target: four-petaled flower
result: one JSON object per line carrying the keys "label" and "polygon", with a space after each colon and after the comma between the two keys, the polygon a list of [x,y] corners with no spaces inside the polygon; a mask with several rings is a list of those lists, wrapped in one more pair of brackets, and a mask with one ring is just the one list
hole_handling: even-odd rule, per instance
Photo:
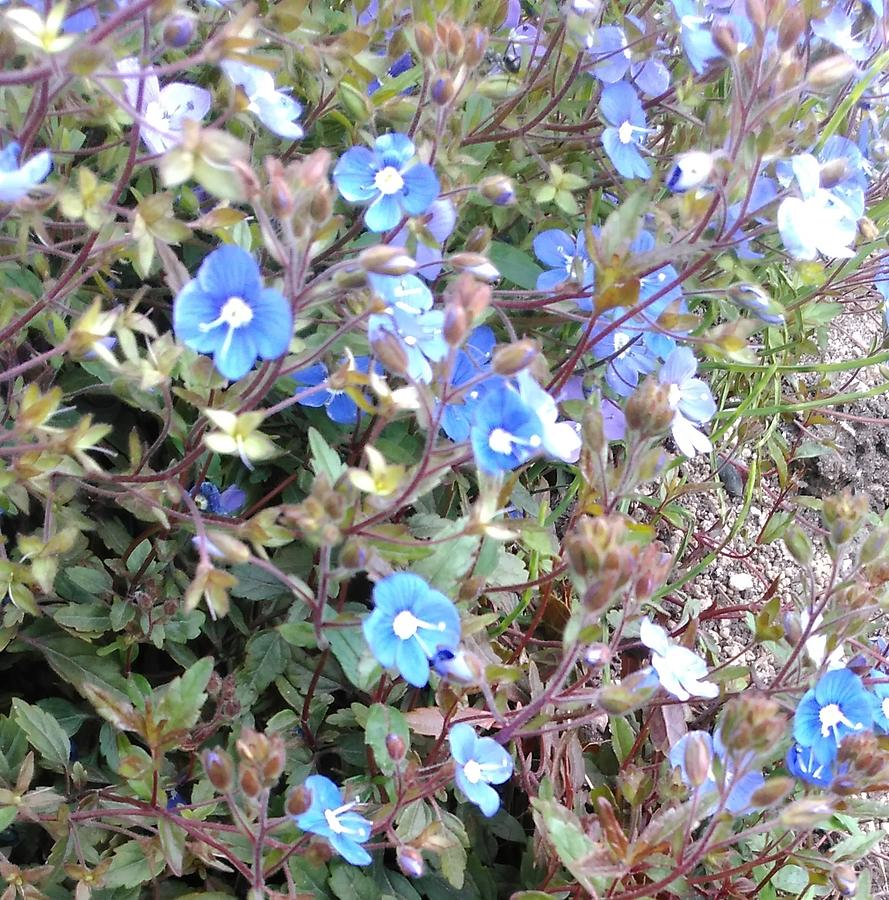
{"label": "four-petaled flower", "polygon": [[640,154],[639,147],[648,131],[642,105],[634,88],[623,81],[607,85],[603,88],[598,110],[609,125],[602,132],[602,142],[607,154],[620,175],[625,178],[649,178],[651,174],[650,167]]}
{"label": "four-petaled flower", "polygon": [[582,229],[574,239],[562,229],[549,229],[537,235],[533,242],[533,249],[538,259],[549,268],[541,273],[537,278],[536,287],[537,291],[551,291],[568,282],[576,283],[586,291],[592,290],[595,283],[595,270],[587,252],[585,235]]}
{"label": "four-petaled flower", "polygon": [[[294,373],[293,378],[297,385],[297,395],[305,389],[325,384],[325,388],[309,394],[298,401],[300,405],[316,408],[324,408],[329,419],[337,424],[352,425],[358,421],[359,408],[352,396],[346,390],[329,387],[329,374],[325,363],[316,363]],[[370,367],[370,359],[367,355],[353,358],[352,363],[355,371],[367,375]]]}
{"label": "four-petaled flower", "polygon": [[41,151],[19,167],[20,144],[13,142],[0,151],[0,203],[14,203],[26,196],[30,191],[45,180],[52,167],[52,161],[49,151]]}
{"label": "four-petaled flower", "polygon": [[270,288],[263,288],[258,265],[250,254],[235,245],[225,245],[215,250],[204,259],[195,278],[184,287],[175,298],[173,308],[173,325],[176,337],[196,352],[212,354],[216,368],[226,378],[233,381],[246,375],[258,358],[269,360],[281,357],[288,350],[293,330],[293,318],[290,305],[278,291]]}
{"label": "four-petaled flower", "polygon": [[658,375],[659,382],[669,388],[669,406],[675,411],[671,427],[671,433],[680,451],[686,456],[693,457],[699,452],[708,452],[713,448],[710,440],[697,426],[710,420],[716,412],[716,405],[707,383],[695,377],[697,362],[691,350],[685,347],[678,347],[671,352]]}
{"label": "four-petaled flower", "polygon": [[460,620],[458,611],[452,602],[440,592],[433,589],[419,576],[408,573],[397,573],[381,579],[373,588],[374,611],[363,621],[363,631],[370,649],[380,664],[385,667],[395,667],[406,681],[417,688],[428,684],[430,661],[441,648],[456,650],[460,640]]}
{"label": "four-petaled flower", "polygon": [[194,499],[197,507],[214,515],[221,515],[225,516],[232,515],[242,507],[246,499],[246,494],[241,488],[233,485],[222,491],[211,481],[202,482]]}
{"label": "four-petaled flower", "polygon": [[294,817],[296,825],[305,832],[316,834],[326,839],[337,852],[352,865],[368,865],[373,858],[361,845],[369,839],[372,831],[372,823],[361,815],[353,811],[358,801],[344,803],[343,793],[330,779],[320,775],[308,776],[304,784],[311,793],[311,803],[306,811]]}
{"label": "four-petaled flower", "polygon": [[504,783],[511,777],[513,770],[513,760],[507,751],[493,739],[485,737],[479,738],[468,723],[458,723],[450,729],[448,736],[451,753],[456,763],[455,780],[457,785],[470,802],[476,805],[487,818],[493,816],[500,807],[500,798],[497,792],[491,785]]}
{"label": "four-petaled flower", "polygon": [[376,139],[373,150],[363,147],[353,147],[339,159],[333,173],[334,181],[341,195],[349,202],[368,204],[365,216],[365,224],[371,231],[381,232],[395,227],[404,216],[417,216],[426,212],[439,195],[439,181],[432,167],[416,160],[416,149],[412,141],[404,134],[390,133]]}
{"label": "four-petaled flower", "polygon": [[870,729],[873,723],[873,713],[872,698],[857,675],[847,669],[836,669],[824,674],[814,688],[807,691],[801,700],[795,713],[793,734],[796,741],[804,748],[811,749],[817,763],[827,766],[834,762],[840,742],[846,735]]}
{"label": "four-petaled flower", "polygon": [[706,681],[707,667],[706,662],[691,650],[671,642],[665,630],[645,617],[640,624],[640,637],[643,644],[652,651],[652,664],[662,687],[682,701],[686,701],[692,696],[714,699],[720,693],[717,684]]}
{"label": "four-petaled flower", "polygon": [[513,389],[506,387],[502,390],[488,390],[474,406],[470,436],[476,463],[479,469],[490,475],[513,470],[542,451],[544,426],[537,414]]}

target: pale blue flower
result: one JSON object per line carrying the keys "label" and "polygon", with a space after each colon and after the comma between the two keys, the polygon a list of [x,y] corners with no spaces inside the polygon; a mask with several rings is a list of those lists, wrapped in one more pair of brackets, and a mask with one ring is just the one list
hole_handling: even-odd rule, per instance
{"label": "pale blue flower", "polygon": [[697,426],[709,421],[716,412],[716,405],[708,385],[699,378],[694,377],[697,369],[697,361],[689,347],[678,347],[672,351],[665,361],[658,375],[659,382],[669,388],[669,405],[674,411],[671,433],[680,451],[686,456],[693,457],[699,452],[708,452],[713,448],[710,440]]}
{"label": "pale blue flower", "polygon": [[269,130],[280,137],[291,140],[298,140],[304,136],[304,130],[297,122],[303,112],[302,105],[282,90],[276,89],[272,74],[265,69],[228,60],[223,60],[220,65],[227,76],[234,84],[242,89],[248,100],[248,110],[256,115]]}
{"label": "pale blue flower", "polygon": [[651,650],[652,658],[652,665],[663,688],[678,699],[684,702],[693,696],[713,699],[719,695],[719,688],[716,684],[705,680],[708,673],[706,662],[693,651],[672,642],[663,628],[644,618],[640,625],[640,638],[643,644]]}
{"label": "pale blue flower", "polygon": [[[575,237],[560,229],[549,229],[535,236],[532,245],[536,256],[548,268],[538,276],[535,288],[539,291],[553,291],[567,282],[576,282],[586,291],[591,290],[595,283],[595,269],[587,253],[585,236],[582,229]],[[588,306],[592,305],[587,301]]]}
{"label": "pale blue flower", "polygon": [[293,817],[296,824],[302,831],[318,835],[327,840],[336,852],[352,865],[369,865],[373,858],[361,845],[370,839],[373,824],[364,817],[353,811],[358,801],[344,803],[343,793],[330,779],[320,775],[312,775],[305,780],[304,785],[311,794],[311,803],[306,811]]}
{"label": "pale blue flower", "polygon": [[542,450],[549,456],[572,464],[578,460],[582,443],[577,423],[565,421],[559,422],[557,405],[553,397],[536,382],[530,372],[526,369],[516,375],[520,399],[536,413],[541,425]]}
{"label": "pale blue flower", "polygon": [[14,203],[23,198],[39,184],[44,181],[52,168],[52,161],[49,151],[41,151],[19,167],[20,144],[13,142],[0,151],[0,203]]}
{"label": "pale blue flower", "polygon": [[500,807],[500,796],[491,785],[505,783],[513,774],[513,760],[507,751],[492,738],[479,738],[468,723],[459,723],[451,727],[448,736],[451,753],[456,764],[455,771],[455,783],[471,803],[476,805],[487,818],[493,816]]}
{"label": "pale blue flower", "polygon": [[641,102],[632,86],[624,81],[604,86],[600,99],[599,111],[608,125],[603,131],[602,140],[606,152],[620,175],[625,178],[650,178],[651,169],[638,150],[648,132],[645,116]]}

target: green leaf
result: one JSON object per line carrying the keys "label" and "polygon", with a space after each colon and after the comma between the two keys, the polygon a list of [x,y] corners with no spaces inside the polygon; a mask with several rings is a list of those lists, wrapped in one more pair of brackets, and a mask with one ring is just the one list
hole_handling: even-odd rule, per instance
{"label": "green leaf", "polygon": [[505,243],[493,241],[488,249],[488,257],[504,278],[518,287],[528,290],[535,290],[537,279],[542,271],[541,267],[530,258],[527,252]]}
{"label": "green leaf", "polygon": [[72,603],[55,609],[52,615],[53,619],[61,626],[83,633],[101,634],[110,629],[110,617],[108,608],[100,603]]}
{"label": "green leaf", "polygon": [[287,643],[277,629],[259,634],[248,642],[245,665],[242,675],[243,679],[258,693],[262,691],[284,672],[291,657],[291,652]]}
{"label": "green leaf", "polygon": [[534,820],[538,829],[550,842],[561,861],[582,886],[591,893],[596,893],[591,879],[595,872],[610,862],[607,852],[595,844],[585,832],[576,815],[556,802],[538,797],[531,800]]}
{"label": "green leaf", "polygon": [[178,876],[182,875],[186,833],[182,828],[166,819],[160,819],[158,823],[158,834],[166,862],[172,872]]}
{"label": "green leaf", "polygon": [[381,669],[369,652],[361,628],[333,628],[328,635],[331,650],[347,679],[362,691],[369,692],[379,680]]}
{"label": "green leaf", "polygon": [[307,648],[315,648],[317,644],[314,627],[308,622],[289,622],[278,625],[276,629],[288,644],[293,646]]}
{"label": "green leaf", "polygon": [[619,207],[609,214],[602,228],[599,239],[599,247],[603,260],[609,260],[615,255],[622,255],[622,251],[626,250],[638,234],[642,223],[642,218],[649,204],[650,198],[647,189],[639,189],[622,201]]}
{"label": "green leaf", "polygon": [[133,840],[120,845],[115,849],[112,863],[106,874],[104,884],[104,888],[136,888],[148,882],[163,871],[165,864],[164,858],[158,854],[149,859],[145,845]]}
{"label": "green leaf", "polygon": [[314,428],[308,428],[308,440],[311,456],[312,469],[318,475],[324,474],[332,486],[347,468],[337,454],[329,445],[318,431]]}
{"label": "green leaf", "polygon": [[377,703],[370,708],[365,729],[365,742],[373,751],[376,763],[383,774],[390,776],[397,770],[398,764],[391,758],[386,745],[386,739],[389,734],[395,735],[402,740],[406,752],[410,745],[410,733],[407,721],[402,713],[396,708]]}
{"label": "green leaf", "polygon": [[463,535],[451,541],[446,541],[437,546],[434,552],[424,559],[416,561],[411,570],[421,576],[434,588],[449,596],[455,595],[459,583],[472,565],[480,538],[476,535]]}
{"label": "green leaf", "polygon": [[230,588],[230,594],[235,597],[256,601],[264,601],[278,598],[292,594],[290,590],[281,580],[270,573],[252,564],[240,564],[231,567],[231,572],[238,579],[238,583]]}
{"label": "green leaf", "polygon": [[69,738],[75,735],[83,723],[93,717],[62,698],[51,697],[37,701],[37,705],[57,720]]}
{"label": "green leaf", "polygon": [[155,720],[166,720],[164,733],[191,729],[197,722],[207,698],[205,690],[213,671],[213,658],[206,657],[193,664],[182,676],[178,676],[169,683],[154,692]]}
{"label": "green leaf", "polygon": [[636,736],[631,726],[626,719],[620,716],[610,716],[609,719],[612,738],[612,745],[619,762],[622,764],[627,758],[635,742]]}
{"label": "green leaf", "polygon": [[70,758],[70,740],[62,727],[52,715],[37,706],[33,706],[18,698],[13,698],[12,703],[14,720],[26,735],[29,742],[51,768],[66,769]]}
{"label": "green leaf", "polygon": [[355,866],[341,864],[336,867],[328,882],[334,896],[342,900],[380,900],[380,892],[375,882]]}

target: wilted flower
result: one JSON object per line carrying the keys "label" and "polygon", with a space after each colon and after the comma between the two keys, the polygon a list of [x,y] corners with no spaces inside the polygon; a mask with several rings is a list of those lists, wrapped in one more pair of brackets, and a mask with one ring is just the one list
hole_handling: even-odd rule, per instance
{"label": "wilted flower", "polygon": [[373,150],[363,147],[353,147],[340,158],[334,170],[333,177],[340,194],[349,202],[367,204],[365,222],[370,231],[381,232],[396,226],[404,215],[417,216],[426,212],[438,196],[440,182],[431,166],[417,161],[415,146],[405,134],[391,133],[376,138]]}
{"label": "wilted flower", "polygon": [[38,153],[19,167],[20,144],[13,142],[0,151],[0,203],[14,203],[26,196],[31,190],[44,181],[52,168],[52,160],[49,152],[45,150]]}
{"label": "wilted flower", "polygon": [[644,617],[640,625],[640,637],[643,644],[652,651],[652,664],[662,687],[680,700],[685,701],[692,696],[714,698],[720,693],[717,684],[704,680],[708,670],[705,661],[691,650],[671,642],[665,630]]}
{"label": "wilted flower", "polygon": [[198,353],[213,353],[214,364],[221,374],[230,380],[236,380],[248,373],[258,357],[266,360],[279,358],[288,350],[293,330],[293,319],[290,305],[277,290],[263,287],[257,263],[249,253],[234,245],[225,245],[210,253],[203,261],[196,276],[176,296],[173,307],[173,325],[177,338]]}
{"label": "wilted flower", "polygon": [[369,839],[372,831],[372,823],[361,815],[353,811],[359,801],[345,802],[341,791],[330,779],[320,775],[312,775],[305,780],[305,788],[311,792],[311,804],[306,811],[293,817],[296,824],[301,830],[319,835],[327,840],[337,853],[353,865],[368,865],[372,860],[371,856],[361,845]]}
{"label": "wilted flower", "polygon": [[477,806],[486,817],[494,816],[500,805],[500,798],[497,792],[491,785],[504,783],[511,777],[513,770],[513,760],[507,751],[493,739],[485,737],[479,738],[468,723],[459,723],[451,728],[448,735],[451,753],[456,763],[455,782],[468,800]]}
{"label": "wilted flower", "polygon": [[245,492],[234,484],[221,492],[217,486],[211,481],[205,481],[201,483],[194,501],[199,509],[203,509],[214,515],[232,515],[242,507],[246,498]]}
{"label": "wilted flower", "polygon": [[258,117],[268,129],[278,136],[296,141],[304,136],[304,129],[296,123],[302,114],[302,105],[282,90],[277,90],[271,73],[262,68],[251,66],[225,59],[221,64],[223,71],[234,84],[242,89],[248,100],[247,109]]}
{"label": "wilted flower", "polygon": [[408,573],[396,573],[380,580],[373,589],[374,611],[363,621],[363,631],[371,651],[382,666],[389,668],[394,666],[409,684],[420,688],[427,684],[429,675],[429,661],[441,648],[456,649],[460,639],[460,625],[459,614],[453,603],[441,593],[433,589],[419,576]]}

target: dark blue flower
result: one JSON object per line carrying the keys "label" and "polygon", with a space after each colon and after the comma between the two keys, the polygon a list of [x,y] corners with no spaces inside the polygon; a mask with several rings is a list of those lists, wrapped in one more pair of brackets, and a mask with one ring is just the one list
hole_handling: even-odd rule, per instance
{"label": "dark blue flower", "polygon": [[233,515],[242,507],[246,499],[246,493],[240,488],[233,485],[221,492],[215,484],[209,481],[205,481],[201,484],[195,499],[196,505],[214,515]]}
{"label": "dark blue flower", "polygon": [[363,631],[370,649],[380,664],[387,668],[395,667],[407,682],[416,687],[423,687],[429,682],[429,661],[442,648],[455,650],[460,640],[460,616],[453,603],[439,591],[434,590],[419,576],[408,573],[397,573],[381,579],[373,589],[374,611],[363,621]]}
{"label": "dark blue flower", "polygon": [[20,144],[13,142],[0,151],[0,203],[14,203],[26,196],[31,190],[44,181],[52,168],[52,160],[49,152],[45,150],[38,153],[19,167]]}
{"label": "dark blue flower", "polygon": [[591,290],[595,283],[595,270],[587,252],[585,236],[582,230],[574,237],[559,229],[551,229],[540,233],[534,238],[532,246],[537,257],[548,269],[538,276],[536,286],[537,291],[550,291],[567,282],[573,282],[580,285],[586,290]]}
{"label": "dark blue flower", "polygon": [[204,259],[196,276],[176,296],[173,307],[173,325],[176,337],[196,352],[212,354],[216,368],[226,378],[233,381],[242,377],[250,371],[257,359],[277,359],[287,352],[293,332],[293,318],[290,304],[277,290],[263,288],[258,265],[250,254],[235,245],[226,245],[214,251]]}
{"label": "dark blue flower", "polygon": [[307,778],[304,784],[311,794],[311,802],[308,810],[294,817],[295,825],[305,832],[316,834],[326,839],[337,853],[352,865],[369,865],[372,860],[371,855],[360,845],[369,840],[372,830],[372,823],[353,810],[358,801],[344,803],[342,792],[330,779],[320,775],[314,775]]}
{"label": "dark blue flower", "polygon": [[500,807],[500,796],[491,785],[505,783],[513,774],[513,760],[507,751],[492,738],[479,738],[468,723],[459,723],[450,728],[448,739],[452,755],[456,763],[455,774],[456,784],[470,802],[476,805],[487,818],[493,816]]}
{"label": "dark blue flower", "polygon": [[339,192],[349,202],[367,204],[365,222],[370,231],[381,232],[396,226],[404,215],[417,216],[426,212],[438,196],[440,182],[431,166],[417,161],[415,146],[405,134],[391,133],[376,139],[373,150],[363,147],[353,147],[342,156],[334,169],[333,178]]}
{"label": "dark blue flower", "polygon": [[873,723],[872,699],[859,677],[847,669],[836,669],[824,674],[814,688],[807,691],[799,703],[794,720],[794,739],[805,748],[813,751],[815,762],[827,766],[834,762],[839,744],[846,735],[870,729]]}
{"label": "dark blue flower", "polygon": [[472,685],[478,682],[478,674],[468,661],[467,653],[463,649],[453,650],[445,648],[438,651],[430,661],[431,666],[438,675],[448,681],[463,685]]}
{"label": "dark blue flower", "polygon": [[602,134],[602,142],[607,154],[620,175],[625,178],[649,178],[651,174],[650,166],[642,157],[639,148],[648,132],[644,111],[634,88],[625,81],[607,85],[603,90],[599,105],[599,112],[608,124]]}
{"label": "dark blue flower", "polygon": [[[388,70],[387,74],[389,78],[394,78],[412,68],[414,64],[413,56],[409,50],[395,60]],[[375,78],[369,82],[367,90],[368,95],[372,95],[381,87],[381,83],[379,79]]]}
{"label": "dark blue flower", "polygon": [[[331,421],[344,425],[353,425],[358,421],[359,409],[354,399],[344,390],[333,390],[329,387],[311,394],[297,401],[302,405],[314,408],[324,408]],[[328,381],[329,375],[327,368],[323,363],[316,363],[294,373],[293,377],[297,385],[297,394],[304,388],[320,385]],[[371,359],[367,356],[354,357],[355,370],[368,375]]]}
{"label": "dark blue flower", "polygon": [[512,388],[487,392],[474,406],[470,436],[476,463],[480,470],[489,474],[496,474],[513,470],[541,452],[543,443],[543,426],[536,412]]}

